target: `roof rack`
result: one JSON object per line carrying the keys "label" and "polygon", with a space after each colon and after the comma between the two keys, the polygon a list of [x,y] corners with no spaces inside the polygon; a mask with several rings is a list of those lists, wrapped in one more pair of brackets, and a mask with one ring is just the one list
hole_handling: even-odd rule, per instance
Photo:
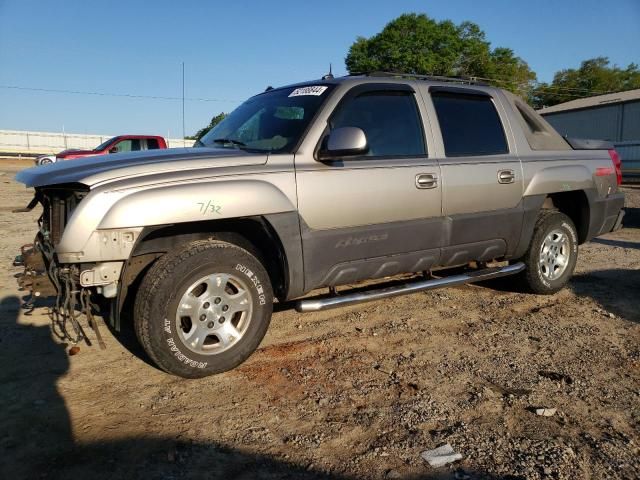
{"label": "roof rack", "polygon": [[375,71],[359,73],[352,74],[354,75],[362,75],[372,77],[384,77],[407,78],[419,80],[423,80],[447,82],[474,85],[489,86],[489,84],[478,80],[477,77],[469,76],[445,76],[433,75],[413,74],[397,72]]}

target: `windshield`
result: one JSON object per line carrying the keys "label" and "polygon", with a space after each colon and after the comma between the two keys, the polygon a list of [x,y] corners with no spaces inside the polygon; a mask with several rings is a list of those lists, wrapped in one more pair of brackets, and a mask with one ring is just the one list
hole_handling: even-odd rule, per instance
{"label": "windshield", "polygon": [[95,151],[99,151],[103,150],[111,143],[119,137],[112,137],[93,149]]}
{"label": "windshield", "polygon": [[238,148],[254,151],[289,153],[293,151],[313,117],[330,93],[334,85],[314,85],[316,86],[295,87],[273,90],[254,96],[242,104],[221,122],[209,131],[200,141],[203,145],[229,148]]}

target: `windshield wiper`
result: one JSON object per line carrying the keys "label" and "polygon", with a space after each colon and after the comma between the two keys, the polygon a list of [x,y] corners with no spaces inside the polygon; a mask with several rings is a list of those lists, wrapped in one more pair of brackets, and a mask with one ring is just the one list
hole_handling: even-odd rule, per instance
{"label": "windshield wiper", "polygon": [[219,138],[213,140],[213,143],[230,144],[231,144],[237,147],[237,148],[241,148],[246,147],[246,144],[238,140],[225,138]]}

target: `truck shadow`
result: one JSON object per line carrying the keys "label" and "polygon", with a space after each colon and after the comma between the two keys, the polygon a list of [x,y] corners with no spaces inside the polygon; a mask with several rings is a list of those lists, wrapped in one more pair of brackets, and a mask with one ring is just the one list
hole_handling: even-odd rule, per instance
{"label": "truck shadow", "polygon": [[[569,283],[567,287],[574,291],[575,295],[591,298],[597,303],[608,313],[612,313],[616,316],[633,322],[640,323],[640,310],[637,304],[638,290],[640,283],[640,270],[623,269],[591,271],[587,273],[575,274]],[[483,287],[502,292],[522,292],[518,285],[514,285],[513,280],[509,277],[477,283]]]}
{"label": "truck shadow", "polygon": [[604,245],[625,248],[640,249],[640,242],[635,242],[616,240],[600,238],[592,239],[592,242]]}
{"label": "truck shadow", "polygon": [[[178,431],[174,437],[137,436],[107,441],[79,442],[74,435],[74,429],[79,429],[92,418],[76,419],[72,428],[71,418],[65,402],[66,393],[59,390],[57,383],[62,376],[68,375],[70,364],[65,345],[54,341],[48,324],[32,325],[30,317],[20,319],[20,300],[16,295],[0,299],[0,338],[3,368],[0,374],[0,450],[3,459],[0,463],[0,478],[14,479],[33,478],[60,479],[78,478],[107,479],[272,479],[276,478],[305,479],[329,479],[348,480],[362,477],[325,471],[306,462],[299,463],[262,454],[248,452],[216,442],[197,442],[181,438]],[[425,474],[393,477],[417,480],[441,480],[454,478],[453,471],[445,468],[434,471],[425,465]],[[500,477],[465,469],[465,473],[472,479],[515,480],[518,476]],[[366,478],[383,478],[387,472],[366,474]],[[113,418],[112,423],[117,426],[119,418]],[[83,378],[74,378],[73,382],[82,382]],[[42,323],[40,316],[35,323]]]}
{"label": "truck shadow", "polygon": [[590,297],[600,305],[607,312],[612,313],[616,316],[633,322],[640,323],[640,308],[638,308],[638,294],[640,283],[640,270],[624,269],[609,269],[574,275],[569,287],[579,296]]}
{"label": "truck shadow", "polygon": [[[0,421],[0,448],[3,452],[0,473],[0,478],[29,478],[21,473],[24,468],[28,468],[44,445],[55,455],[72,447],[72,434],[69,416],[63,399],[56,386],[56,381],[68,371],[69,362],[64,345],[53,342],[49,325],[39,326],[18,322],[22,303],[17,296],[9,296],[0,300],[1,358],[3,367],[0,373],[0,410],[2,414]],[[24,322],[31,322],[31,317],[26,317]]]}

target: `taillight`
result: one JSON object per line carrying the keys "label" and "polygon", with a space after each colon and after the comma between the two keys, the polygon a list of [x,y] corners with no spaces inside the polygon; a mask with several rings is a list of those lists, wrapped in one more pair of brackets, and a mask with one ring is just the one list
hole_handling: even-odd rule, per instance
{"label": "taillight", "polygon": [[616,174],[617,184],[621,186],[622,180],[622,175],[621,160],[618,153],[615,149],[609,149],[608,152],[614,166]]}

